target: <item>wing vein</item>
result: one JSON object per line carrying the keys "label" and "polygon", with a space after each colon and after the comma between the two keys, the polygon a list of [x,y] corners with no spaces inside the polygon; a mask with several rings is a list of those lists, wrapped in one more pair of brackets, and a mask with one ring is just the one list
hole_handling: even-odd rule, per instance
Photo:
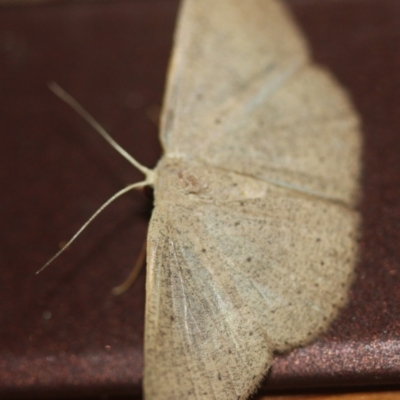
{"label": "wing vein", "polygon": [[[181,289],[183,296],[183,300],[185,304],[184,311],[185,309],[185,334],[189,347],[196,348],[193,345],[193,341],[189,332],[188,323],[189,319],[188,314],[189,312],[194,325],[197,329],[199,335],[204,339],[202,331],[199,327],[198,323],[191,310],[188,306],[188,299],[185,288],[189,285],[185,285],[182,270],[181,264],[178,259],[174,251],[175,258],[177,263],[179,276],[179,282],[181,285]],[[218,400],[213,382],[210,378],[208,374],[206,374],[212,391],[215,399]],[[211,361],[214,366],[214,370],[217,370],[217,367],[212,357],[208,357]],[[177,245],[179,246],[180,254],[182,254],[181,248],[181,244],[177,236]],[[204,361],[203,353],[199,354],[199,355],[203,362],[203,367],[206,365]],[[189,368],[193,379],[192,368]],[[196,295],[198,298],[197,293],[193,292],[192,295]],[[189,365],[194,360],[189,360]],[[192,382],[197,382],[194,378]],[[196,385],[194,384],[196,392]]]}

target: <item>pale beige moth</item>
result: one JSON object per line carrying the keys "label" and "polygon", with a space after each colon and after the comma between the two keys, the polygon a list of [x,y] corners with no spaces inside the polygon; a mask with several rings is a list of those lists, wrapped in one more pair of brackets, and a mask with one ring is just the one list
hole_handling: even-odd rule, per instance
{"label": "pale beige moth", "polygon": [[146,179],[127,188],[150,185],[154,188],[155,202],[147,239],[147,272],[144,351],[145,363],[143,385],[145,400],[244,400],[256,390],[271,365],[274,351],[282,352],[309,342],[326,329],[346,300],[357,257],[357,237],[359,217],[356,207],[359,191],[361,138],[358,117],[347,94],[330,72],[313,62],[305,39],[284,4],[277,0],[183,0],[180,7],[162,114],[160,136],[164,153],[154,170],[139,166]]}

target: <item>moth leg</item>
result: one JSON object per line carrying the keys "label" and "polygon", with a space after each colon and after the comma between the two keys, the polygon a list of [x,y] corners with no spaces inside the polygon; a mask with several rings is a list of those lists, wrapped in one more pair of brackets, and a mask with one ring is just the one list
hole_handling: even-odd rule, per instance
{"label": "moth leg", "polygon": [[145,240],[141,248],[140,253],[138,257],[134,266],[129,275],[123,283],[115,287],[111,291],[113,295],[120,295],[127,291],[133,284],[136,280],[143,266],[145,261],[146,249],[147,241]]}

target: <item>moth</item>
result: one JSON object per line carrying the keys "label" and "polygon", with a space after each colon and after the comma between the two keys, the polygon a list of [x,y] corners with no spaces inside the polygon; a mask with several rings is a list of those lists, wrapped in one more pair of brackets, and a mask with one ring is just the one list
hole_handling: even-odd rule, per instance
{"label": "moth", "polygon": [[180,8],[161,121],[161,138],[164,154],[153,171],[132,162],[147,176],[144,181],[132,185],[123,191],[148,184],[154,187],[155,202],[147,239],[147,281],[146,285],[144,397],[148,400],[238,400],[245,399],[256,390],[271,365],[274,351],[282,352],[307,343],[327,328],[341,306],[345,304],[357,257],[357,235],[360,216],[356,209],[359,187],[361,138],[358,118],[348,96],[329,72],[312,62],[305,39],[282,2],[275,0],[183,0]]}

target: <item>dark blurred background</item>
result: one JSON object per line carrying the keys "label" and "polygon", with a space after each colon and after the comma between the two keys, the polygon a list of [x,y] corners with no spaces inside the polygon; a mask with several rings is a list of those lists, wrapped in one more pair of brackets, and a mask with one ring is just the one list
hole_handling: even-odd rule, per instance
{"label": "dark blurred background", "polygon": [[[145,165],[153,167],[162,152],[157,137],[157,125],[178,2],[174,0],[128,0],[92,2],[52,2],[24,5],[11,2],[0,8],[0,344],[0,398],[95,396],[140,396],[143,360],[142,348],[145,271],[129,292],[119,297],[112,296],[109,290],[127,277],[145,239],[152,202],[141,192],[128,194],[113,204],[99,216],[71,248],[39,276],[34,274],[104,201],[127,184],[140,180],[141,175],[102,140],[82,119],[48,90],[47,83],[55,80],[89,110],[125,149]],[[283,356],[278,356],[262,389],[275,392],[337,390],[353,390],[360,387],[387,388],[400,382],[400,92],[400,2],[396,0],[286,0],[308,39],[315,59],[329,68],[351,95],[360,115],[365,140],[363,158],[363,197],[360,207],[363,218],[360,262],[348,305],[326,334],[311,345]]]}

